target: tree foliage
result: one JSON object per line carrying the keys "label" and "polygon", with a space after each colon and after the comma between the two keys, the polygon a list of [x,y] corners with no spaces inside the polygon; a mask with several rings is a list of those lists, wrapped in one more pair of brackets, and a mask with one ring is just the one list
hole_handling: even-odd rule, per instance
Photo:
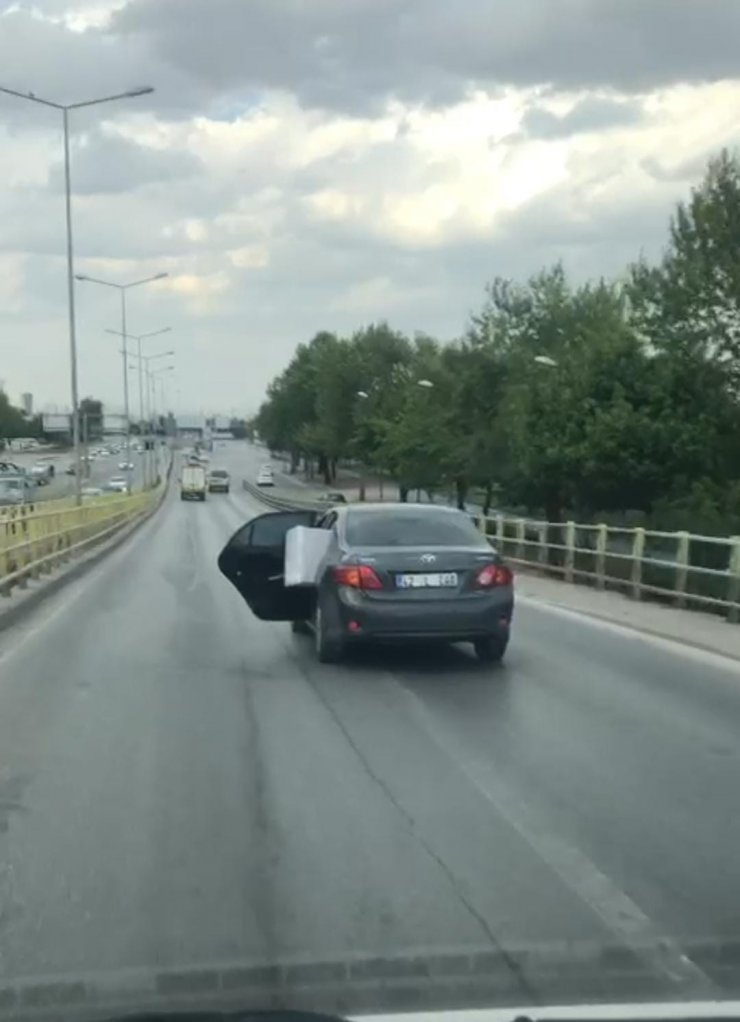
{"label": "tree foliage", "polygon": [[558,520],[567,512],[581,517],[614,510],[666,511],[672,500],[685,509],[691,493],[706,519],[708,502],[735,508],[740,485],[738,389],[740,378],[740,163],[726,152],[711,162],[703,182],[675,211],[664,256],[655,266],[641,260],[629,268],[627,285],[603,280],[574,285],[560,264],[544,269],[522,284],[498,277],[489,284],[483,306],[458,342],[442,344],[427,336],[406,337],[383,323],[371,325],[346,338],[323,332],[298,348],[289,366],[271,385],[253,426],[272,448],[290,452],[294,465],[316,463],[329,483],[341,458],[393,474],[403,489],[454,490],[462,506],[472,489],[483,492],[488,503],[495,488],[508,501]]}

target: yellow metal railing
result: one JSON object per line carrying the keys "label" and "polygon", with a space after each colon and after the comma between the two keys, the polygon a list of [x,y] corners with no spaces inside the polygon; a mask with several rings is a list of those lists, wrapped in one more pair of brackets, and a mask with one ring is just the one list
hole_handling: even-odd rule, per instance
{"label": "yellow metal railing", "polygon": [[113,533],[128,523],[154,510],[164,496],[166,483],[155,489],[129,495],[106,495],[87,500],[80,506],[76,506],[72,497],[5,511],[0,517],[0,593],[7,596],[13,586],[22,585],[30,578],[36,578],[49,571],[75,553]]}

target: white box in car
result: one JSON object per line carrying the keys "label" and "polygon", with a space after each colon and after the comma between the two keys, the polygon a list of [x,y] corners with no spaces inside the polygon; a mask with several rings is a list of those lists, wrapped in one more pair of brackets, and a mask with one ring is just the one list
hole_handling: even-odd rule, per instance
{"label": "white box in car", "polygon": [[284,586],[316,585],[318,571],[329,546],[332,536],[331,531],[303,526],[295,526],[286,533],[284,564]]}

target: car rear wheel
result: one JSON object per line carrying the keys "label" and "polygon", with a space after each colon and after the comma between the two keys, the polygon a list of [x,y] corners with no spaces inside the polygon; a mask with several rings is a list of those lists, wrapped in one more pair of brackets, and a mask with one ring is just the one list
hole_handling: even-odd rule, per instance
{"label": "car rear wheel", "polygon": [[327,616],[320,602],[316,608],[315,624],[314,628],[316,655],[320,663],[336,663],[341,659],[343,652],[343,644],[338,637],[329,635],[327,624]]}
{"label": "car rear wheel", "polygon": [[474,649],[477,657],[481,662],[488,663],[496,663],[501,661],[504,655],[507,643],[505,641],[495,637],[488,637],[479,639],[474,642]]}

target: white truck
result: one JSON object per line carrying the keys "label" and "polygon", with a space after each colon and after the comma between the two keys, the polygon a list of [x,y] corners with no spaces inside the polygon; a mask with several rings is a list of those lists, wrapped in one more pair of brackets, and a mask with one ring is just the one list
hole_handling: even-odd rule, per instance
{"label": "white truck", "polygon": [[181,499],[186,500],[191,499],[205,501],[207,492],[207,484],[206,471],[204,467],[200,465],[196,465],[186,464],[182,469],[180,484]]}

